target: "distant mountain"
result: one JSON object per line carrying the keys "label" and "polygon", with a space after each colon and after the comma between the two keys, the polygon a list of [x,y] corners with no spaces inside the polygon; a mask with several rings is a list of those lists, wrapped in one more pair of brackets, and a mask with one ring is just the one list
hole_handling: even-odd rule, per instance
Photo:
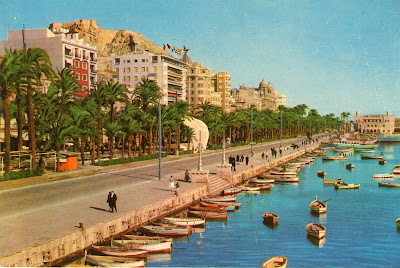
{"label": "distant mountain", "polygon": [[[99,78],[110,78],[106,76],[112,68],[112,57],[134,51],[148,51],[155,54],[167,55],[164,49],[156,45],[147,39],[141,34],[126,30],[109,30],[103,28],[97,24],[96,20],[85,20],[83,19],[75,22],[59,23],[54,23],[50,24],[49,29],[53,31],[62,28],[68,29],[71,32],[75,32],[79,34],[79,38],[83,38],[86,42],[97,46],[98,52],[98,62]],[[103,74],[107,77],[102,77]]]}

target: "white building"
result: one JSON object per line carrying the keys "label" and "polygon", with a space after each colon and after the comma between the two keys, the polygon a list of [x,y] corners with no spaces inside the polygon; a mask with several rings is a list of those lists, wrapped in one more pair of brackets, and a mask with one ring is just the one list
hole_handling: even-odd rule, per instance
{"label": "white building", "polygon": [[186,80],[187,74],[186,63],[169,56],[161,55],[156,55],[145,51],[143,52],[135,52],[114,57],[113,60],[113,71],[119,72],[119,83],[124,84],[132,91],[142,79],[147,79],[155,81],[162,91],[162,95],[161,104],[166,104],[169,102],[174,102],[177,100],[186,100]]}
{"label": "white building", "polygon": [[395,116],[392,115],[391,116],[389,110],[386,115],[369,115],[361,116],[357,110],[354,120],[354,128],[356,132],[363,133],[369,133],[384,134],[388,135],[394,133],[395,125]]}
{"label": "white building", "polygon": [[283,106],[286,107],[286,97],[283,93],[275,91],[275,98],[276,104],[276,108],[277,110],[279,106]]}
{"label": "white building", "polygon": [[80,92],[75,93],[77,96],[82,97],[86,96],[91,88],[93,90],[97,83],[97,50],[96,46],[91,45],[78,38],[78,33],[68,33],[68,30],[61,28],[57,29],[53,32],[46,28],[37,29],[10,31],[8,33],[8,41],[0,41],[0,53],[1,55],[5,54],[5,49],[23,49],[24,41],[27,48],[40,48],[46,51],[55,70],[61,70],[65,67],[70,67],[73,71],[76,79],[81,85]]}

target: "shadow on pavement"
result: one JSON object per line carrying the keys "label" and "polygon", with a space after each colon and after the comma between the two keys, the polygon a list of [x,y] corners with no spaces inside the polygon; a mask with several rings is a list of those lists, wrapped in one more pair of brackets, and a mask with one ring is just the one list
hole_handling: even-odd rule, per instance
{"label": "shadow on pavement", "polygon": [[89,208],[90,208],[102,211],[109,212],[107,209],[95,207],[90,206]]}

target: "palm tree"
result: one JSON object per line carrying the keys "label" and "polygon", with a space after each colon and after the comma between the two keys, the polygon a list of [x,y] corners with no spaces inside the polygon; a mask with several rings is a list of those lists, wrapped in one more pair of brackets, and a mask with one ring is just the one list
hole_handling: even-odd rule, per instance
{"label": "palm tree", "polygon": [[172,103],[170,104],[172,108],[174,116],[174,119],[176,123],[177,128],[176,139],[176,154],[179,155],[180,147],[180,126],[187,117],[190,117],[189,108],[189,103],[185,101],[180,100],[179,102]]}

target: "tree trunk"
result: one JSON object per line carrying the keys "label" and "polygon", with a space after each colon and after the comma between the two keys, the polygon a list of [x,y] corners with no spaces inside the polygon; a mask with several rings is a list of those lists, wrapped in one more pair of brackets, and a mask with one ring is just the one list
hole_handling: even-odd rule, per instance
{"label": "tree trunk", "polygon": [[150,126],[148,134],[148,146],[147,150],[148,148],[147,152],[150,156],[151,153],[151,149],[153,144],[153,130],[151,126]]}
{"label": "tree trunk", "polygon": [[169,145],[168,148],[168,154],[171,154],[172,140],[172,132],[170,127],[169,129],[168,144]]}
{"label": "tree trunk", "polygon": [[36,167],[36,143],[35,136],[34,117],[33,101],[32,98],[33,90],[31,86],[28,86],[27,89],[28,109],[28,133],[30,142],[30,146],[32,158],[32,168],[35,169]]}
{"label": "tree trunk", "polygon": [[92,139],[92,143],[91,154],[91,162],[93,166],[95,164],[96,152],[96,143],[95,139]]}
{"label": "tree trunk", "polygon": [[128,139],[128,158],[131,158],[131,146],[132,136],[129,136]]}
{"label": "tree trunk", "polygon": [[17,117],[16,119],[18,127],[18,151],[22,151],[23,141],[23,125],[22,112],[21,101],[20,97],[18,97],[16,98],[17,108]]}
{"label": "tree trunk", "polygon": [[137,134],[134,134],[133,145],[134,143],[133,157],[137,156],[136,155],[137,147]]}
{"label": "tree trunk", "polygon": [[60,163],[59,152],[61,148],[60,149],[60,145],[56,145],[55,147],[56,151],[56,171],[59,172],[60,172]]}
{"label": "tree trunk", "polygon": [[124,158],[125,148],[125,137],[123,137],[122,140],[122,145],[121,158]]}
{"label": "tree trunk", "polygon": [[81,138],[81,147],[80,145],[81,149],[81,162],[83,166],[85,162],[85,142],[84,138]]}
{"label": "tree trunk", "polygon": [[11,126],[10,105],[10,98],[8,94],[7,96],[3,97],[3,101],[4,119],[4,138],[5,146],[4,163],[3,162],[5,174],[10,172],[10,166],[11,146],[10,142],[11,138]]}
{"label": "tree trunk", "polygon": [[138,155],[141,156],[142,154],[142,136],[143,135],[139,134],[139,143],[138,148],[139,146],[139,151]]}

